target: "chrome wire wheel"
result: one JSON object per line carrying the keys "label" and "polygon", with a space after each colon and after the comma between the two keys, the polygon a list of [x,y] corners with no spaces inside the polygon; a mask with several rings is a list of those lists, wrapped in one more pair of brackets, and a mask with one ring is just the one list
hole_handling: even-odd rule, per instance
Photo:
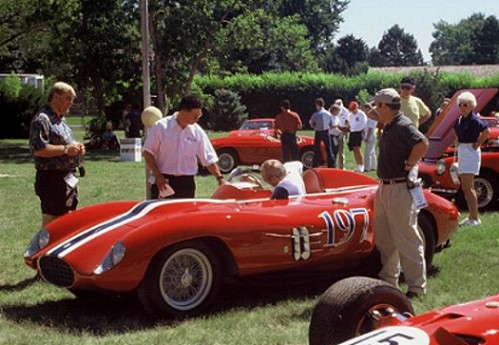
{"label": "chrome wire wheel", "polygon": [[474,181],[474,188],[476,192],[477,198],[478,208],[483,208],[488,206],[492,202],[494,195],[494,188],[491,182],[485,178],[480,177],[476,177]]}
{"label": "chrome wire wheel", "polygon": [[312,168],[313,166],[314,153],[313,150],[306,150],[306,151],[302,153],[301,159],[302,163],[305,168]]}
{"label": "chrome wire wheel", "polygon": [[232,171],[233,169],[237,167],[238,163],[237,153],[230,149],[223,149],[218,152],[218,164],[221,172],[224,173],[228,173]]}
{"label": "chrome wire wheel", "polygon": [[361,316],[358,322],[357,326],[355,330],[355,336],[359,336],[377,329],[385,325],[390,323],[390,320],[394,318],[394,315],[403,315],[407,317],[412,317],[413,315],[409,312],[403,310],[399,310],[396,306],[386,303],[380,303],[372,306]]}
{"label": "chrome wire wheel", "polygon": [[186,311],[194,309],[204,302],[211,290],[213,281],[213,271],[209,260],[206,255],[197,249],[187,248],[174,252],[165,263],[161,271],[159,279],[160,289],[161,294],[165,302],[171,307],[180,311]]}

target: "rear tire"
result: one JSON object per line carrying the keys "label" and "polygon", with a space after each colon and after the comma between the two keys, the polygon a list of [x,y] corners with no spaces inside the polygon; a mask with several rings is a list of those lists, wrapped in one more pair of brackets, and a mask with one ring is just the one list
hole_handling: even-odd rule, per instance
{"label": "rear tire", "polygon": [[313,165],[314,153],[313,148],[306,148],[302,150],[300,155],[301,159],[301,161],[305,169],[308,169],[313,167]]}
{"label": "rear tire", "polygon": [[226,148],[228,149],[220,149],[217,153],[219,161],[218,162],[219,168],[222,173],[229,173],[235,168],[239,165],[239,159],[237,153],[234,149]]}
{"label": "rear tire", "polygon": [[423,239],[424,247],[424,254],[426,265],[427,270],[432,267],[433,258],[435,253],[436,241],[435,232],[433,228],[433,225],[428,216],[423,213],[418,214],[418,228]]}

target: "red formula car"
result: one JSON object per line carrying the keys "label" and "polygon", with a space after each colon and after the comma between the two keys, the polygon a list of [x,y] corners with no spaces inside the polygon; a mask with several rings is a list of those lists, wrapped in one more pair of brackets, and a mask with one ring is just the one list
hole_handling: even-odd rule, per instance
{"label": "red formula car", "polygon": [[350,345],[472,345],[499,345],[499,294],[484,299],[439,309],[415,316],[411,303],[400,290],[380,280],[363,277],[351,277],[335,283],[322,295],[313,311],[309,332],[309,345],[329,345],[333,344]]}
{"label": "red formula car", "polygon": [[[269,159],[278,159],[282,161],[282,148],[280,139],[275,135],[274,126],[274,119],[268,118],[263,118],[245,121],[239,130],[230,132],[228,136],[223,138],[216,138],[211,141],[219,157],[219,167],[222,172],[226,173],[231,171],[236,167],[240,165],[247,165],[260,164]],[[298,135],[297,138],[299,149],[300,159],[306,168],[312,167],[314,152],[313,153],[314,138],[309,136],[304,136]],[[324,162],[326,157],[324,148],[322,154]]]}
{"label": "red formula car", "polygon": [[[457,169],[453,168],[453,164],[456,160],[455,150],[452,146],[455,139],[455,134],[452,128],[459,115],[459,111],[456,100],[460,92],[456,93],[447,107],[431,126],[427,135],[429,139],[430,145],[428,150],[419,166],[419,174],[423,181],[425,186],[431,188],[431,191],[449,199],[455,199],[458,206],[464,207],[466,203],[460,187]],[[479,209],[490,208],[496,208],[499,204],[499,129],[497,117],[482,117],[488,123],[491,132],[489,138],[481,148],[481,167],[479,175],[475,179],[475,189],[477,193]],[[478,89],[462,90],[473,92],[477,99],[476,111],[486,113],[496,106],[499,89]]]}
{"label": "red formula car", "polygon": [[[173,316],[188,316],[200,313],[213,302],[224,278],[238,279],[274,275],[303,279],[304,274],[331,272],[356,272],[360,269],[379,267],[374,247],[373,210],[373,198],[379,182],[363,174],[334,169],[308,169],[303,176],[308,195],[292,197],[288,200],[269,200],[271,191],[266,188],[257,172],[236,169],[229,178],[228,183],[219,187],[210,199],[151,200],[137,202],[114,202],[86,207],[62,216],[39,231],[28,246],[24,258],[27,265],[37,270],[42,279],[56,286],[68,289],[77,296],[105,292],[114,294],[137,293],[143,306],[153,314]],[[452,203],[436,195],[425,191],[429,206],[420,212],[419,225],[426,244],[425,252],[426,260],[430,264],[434,253],[445,245],[458,226],[458,211]]]}

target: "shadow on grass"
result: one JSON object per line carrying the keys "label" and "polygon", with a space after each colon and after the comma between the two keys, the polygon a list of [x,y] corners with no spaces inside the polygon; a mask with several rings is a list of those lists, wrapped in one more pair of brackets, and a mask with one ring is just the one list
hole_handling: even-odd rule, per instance
{"label": "shadow on grass", "polygon": [[25,279],[15,284],[9,285],[0,285],[0,292],[11,292],[20,291],[32,285],[39,280],[37,278],[35,275],[34,277]]}
{"label": "shadow on grass", "polygon": [[[18,164],[33,163],[33,158],[30,151],[28,144],[12,143],[5,142],[0,145],[0,163],[13,163]],[[84,160],[117,162],[121,161],[120,151],[116,150],[87,150]]]}
{"label": "shadow on grass", "polygon": [[[80,334],[91,334],[97,337],[113,334],[148,329],[159,325],[163,327],[176,327],[183,320],[175,319],[160,319],[147,314],[141,305],[137,297],[134,295],[121,298],[102,296],[94,299],[84,298],[67,298],[56,301],[48,301],[35,305],[3,305],[0,312],[10,320],[20,324],[30,323],[38,326],[47,327],[59,331]],[[280,284],[251,284],[237,281],[225,283],[210,309],[199,318],[214,317],[232,310],[238,312],[255,308],[275,305],[283,301],[304,299],[320,295],[332,283],[331,281],[313,282],[298,284],[288,284],[284,281]],[[312,310],[305,309],[300,314],[290,316],[302,321],[309,320]]]}

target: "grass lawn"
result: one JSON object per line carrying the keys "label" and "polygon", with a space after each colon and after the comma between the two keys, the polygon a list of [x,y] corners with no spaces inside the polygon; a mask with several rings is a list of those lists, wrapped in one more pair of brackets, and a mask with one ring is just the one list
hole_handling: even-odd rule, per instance
{"label": "grass lawn", "polygon": [[[214,311],[202,317],[181,321],[151,320],[135,300],[121,300],[109,302],[86,303],[76,299],[67,291],[31,279],[35,273],[24,264],[22,256],[26,246],[40,226],[39,202],[33,191],[34,167],[25,140],[0,140],[0,298],[0,344],[76,344],[80,345],[103,344],[169,344],[182,345],[207,344],[256,345],[307,344],[308,326],[312,309],[318,296],[327,287],[314,284],[304,284],[297,287],[281,286],[274,288],[262,288],[244,284],[227,286],[221,294]],[[482,215],[483,227],[462,229],[453,237],[453,246],[435,256],[433,271],[429,278],[427,295],[414,303],[418,313],[437,307],[472,300],[499,293],[499,212],[491,212]],[[82,206],[114,200],[145,199],[144,162],[121,162],[118,152],[89,152],[85,161],[87,176],[80,182],[80,200]],[[209,197],[216,187],[214,177],[197,176],[198,197]]]}

